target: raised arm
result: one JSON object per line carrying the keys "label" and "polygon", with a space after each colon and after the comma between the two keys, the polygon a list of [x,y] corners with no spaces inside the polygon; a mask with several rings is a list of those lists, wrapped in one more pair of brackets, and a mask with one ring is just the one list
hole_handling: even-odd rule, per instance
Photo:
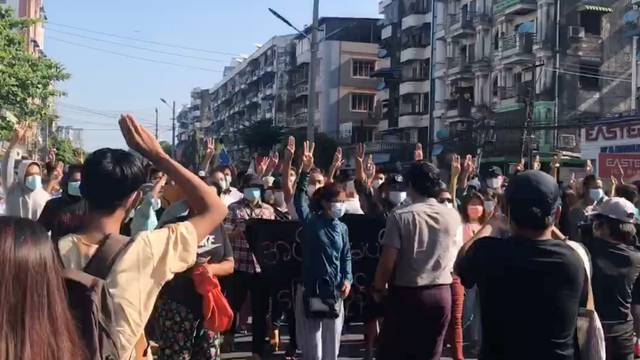
{"label": "raised arm", "polygon": [[196,214],[189,221],[196,230],[198,238],[204,240],[215,228],[221,224],[227,214],[227,208],[224,202],[219,198],[214,189],[209,186],[195,175],[164,153],[159,143],[151,133],[137,122],[132,116],[127,114],[122,116],[119,122],[122,133],[128,146],[150,160],[155,166],[169,177],[183,190],[190,207]]}
{"label": "raised arm", "polygon": [[558,154],[554,154],[552,160],[551,159],[550,170],[550,174],[554,179],[558,180],[558,176],[560,165],[560,158]]}
{"label": "raised arm", "polygon": [[457,208],[457,201],[455,201],[457,198],[457,186],[458,178],[461,172],[461,163],[460,156],[454,153],[451,166],[451,171],[449,187],[449,191],[454,202],[453,206]]}
{"label": "raised arm", "polygon": [[291,168],[293,158],[295,151],[295,139],[292,135],[288,139],[288,146],[284,149],[284,153],[281,172],[283,177],[282,182],[283,193],[285,198],[285,203],[289,204],[293,197],[293,184],[289,180],[289,175]]}
{"label": "raised arm", "polygon": [[215,155],[215,141],[211,138],[206,138],[205,141],[206,148],[205,152],[205,156],[201,165],[200,168],[201,171],[204,171],[205,174],[208,174],[208,170],[211,162],[213,159]]}
{"label": "raised arm", "polygon": [[307,194],[307,190],[309,175],[309,171],[313,168],[314,162],[313,153],[315,146],[315,144],[305,141],[304,144],[302,156],[302,171],[299,178],[294,197],[294,205],[299,219],[303,220],[307,219],[310,214],[309,205],[309,197]]}
{"label": "raised arm", "polygon": [[365,152],[365,144],[361,143],[357,145],[355,160],[355,178],[363,184],[368,185],[366,182],[367,178],[366,173],[364,168]]}
{"label": "raised arm", "polygon": [[344,163],[342,148],[338,147],[335,152],[334,155],[332,163],[329,169],[328,176],[329,183],[334,181],[335,174],[340,170]]}

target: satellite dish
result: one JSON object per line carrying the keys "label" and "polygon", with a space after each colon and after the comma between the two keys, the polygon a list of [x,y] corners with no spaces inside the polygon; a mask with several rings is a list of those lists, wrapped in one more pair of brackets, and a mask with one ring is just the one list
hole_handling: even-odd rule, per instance
{"label": "satellite dish", "polygon": [[377,83],[376,88],[379,91],[381,91],[385,89],[386,87],[386,82],[383,80],[382,80]]}
{"label": "satellite dish", "polygon": [[388,55],[388,51],[385,49],[379,49],[378,52],[378,57],[381,58],[386,58]]}
{"label": "satellite dish", "polygon": [[433,155],[438,156],[436,155],[440,155],[443,152],[444,148],[444,146],[440,144],[435,144],[433,148]]}
{"label": "satellite dish", "polygon": [[638,9],[633,9],[629,11],[628,11],[623,15],[623,19],[625,23],[632,23],[637,22],[640,17],[640,11],[636,10]]}
{"label": "satellite dish", "polygon": [[445,139],[449,137],[449,129],[447,128],[441,128],[443,129],[439,129],[436,133],[436,137],[439,139]]}

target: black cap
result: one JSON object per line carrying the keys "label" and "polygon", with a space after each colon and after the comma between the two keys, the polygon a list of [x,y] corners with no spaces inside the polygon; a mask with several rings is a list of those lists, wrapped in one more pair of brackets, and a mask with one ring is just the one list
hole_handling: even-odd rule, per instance
{"label": "black cap", "polygon": [[525,211],[537,216],[550,216],[560,203],[560,190],[555,179],[546,173],[535,170],[530,170],[521,173],[513,177],[505,192],[507,202],[511,210],[521,212]]}
{"label": "black cap", "polygon": [[404,179],[404,177],[400,174],[394,173],[396,174],[389,174],[385,179],[384,185],[390,189],[388,190],[405,191],[406,189],[406,185]]}
{"label": "black cap", "polygon": [[264,185],[262,179],[255,174],[251,173],[250,174],[248,173],[243,176],[242,180],[242,184],[243,188],[257,187],[262,188],[264,187]]}
{"label": "black cap", "polygon": [[503,175],[502,171],[499,167],[495,166],[491,166],[493,167],[490,167],[487,173],[487,177],[489,178],[493,178],[498,177]]}

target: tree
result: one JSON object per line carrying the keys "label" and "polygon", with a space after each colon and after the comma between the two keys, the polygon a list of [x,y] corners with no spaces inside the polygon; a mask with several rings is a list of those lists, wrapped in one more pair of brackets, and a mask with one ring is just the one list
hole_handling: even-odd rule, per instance
{"label": "tree", "polygon": [[165,153],[166,154],[170,156],[174,155],[173,154],[173,146],[167,141],[159,141],[160,145]]}
{"label": "tree", "polygon": [[[0,7],[0,109],[12,112],[20,121],[37,122],[44,121],[51,112],[51,99],[64,94],[53,87],[55,83],[69,78],[70,76],[61,64],[44,56],[35,56],[29,53],[26,48],[26,41],[23,35],[28,28],[39,20],[31,19],[19,19],[13,16],[13,11],[8,7]],[[2,134],[6,135],[6,129],[0,129],[0,131],[5,130]]]}
{"label": "tree", "polygon": [[274,125],[271,120],[260,120],[244,128],[240,132],[240,137],[242,141],[249,149],[251,153],[257,153],[261,155],[267,155],[271,151],[274,146],[280,143],[284,136],[283,128],[280,126]]}
{"label": "tree", "polygon": [[72,142],[68,139],[53,138],[53,147],[56,151],[56,159],[62,161],[66,164],[73,164],[77,162],[75,150]]}

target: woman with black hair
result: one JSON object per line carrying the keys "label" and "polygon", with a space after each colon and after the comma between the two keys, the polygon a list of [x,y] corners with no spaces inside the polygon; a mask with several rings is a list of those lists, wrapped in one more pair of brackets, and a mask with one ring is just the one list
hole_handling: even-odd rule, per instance
{"label": "woman with black hair", "polygon": [[82,177],[82,164],[70,165],[61,182],[61,196],[53,198],[46,203],[38,221],[51,235],[51,239],[55,242],[62,237],[72,233],[76,233],[81,232],[87,209],[86,203],[82,199],[80,188]]}
{"label": "woman with black hair", "polygon": [[324,360],[337,359],[340,343],[340,338],[344,317],[343,299],[349,295],[352,281],[351,256],[347,226],[338,220],[345,214],[345,191],[341,186],[335,183],[326,184],[315,191],[309,203],[308,191],[309,173],[313,166],[313,145],[305,141],[302,162],[302,170],[294,198],[296,210],[303,224],[303,237],[302,241],[303,257],[302,263],[303,283],[298,289],[296,300],[296,318],[300,320],[302,326],[298,340],[302,342],[303,359]]}

